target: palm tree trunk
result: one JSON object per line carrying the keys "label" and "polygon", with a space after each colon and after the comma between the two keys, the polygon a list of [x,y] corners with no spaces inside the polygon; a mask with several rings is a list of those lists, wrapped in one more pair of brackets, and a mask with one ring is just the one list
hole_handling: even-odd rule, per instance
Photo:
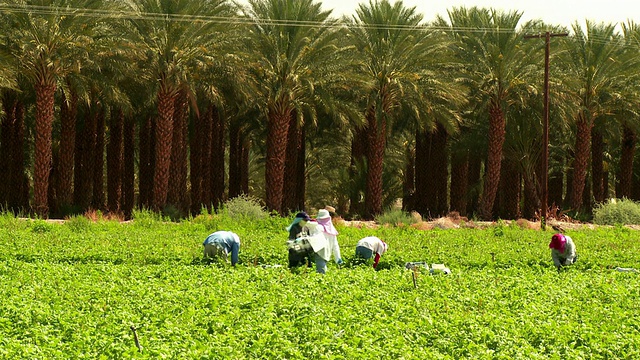
{"label": "palm tree trunk", "polygon": [[35,87],[36,101],[35,151],[34,180],[34,209],[37,215],[43,218],[47,218],[49,210],[48,203],[49,176],[52,163],[52,128],[54,117],[54,97],[56,89],[55,84],[37,83]]}
{"label": "palm tree trunk", "polygon": [[424,181],[424,205],[426,205],[423,210],[424,211],[423,216],[429,218],[438,218],[438,184],[436,172],[438,167],[437,162],[438,152],[436,131],[433,132],[428,132],[425,140],[427,151],[426,155],[423,161]]}
{"label": "palm tree trunk", "polygon": [[155,163],[153,154],[155,153],[154,126],[150,115],[144,118],[141,128],[139,139],[139,208],[149,208],[152,200],[154,165]]}
{"label": "palm tree trunk", "polygon": [[230,199],[238,196],[242,194],[241,185],[241,165],[242,143],[240,120],[236,119],[230,123],[229,134],[229,141],[230,145],[229,150],[229,183],[228,196]]}
{"label": "palm tree trunk", "polygon": [[460,156],[452,156],[451,169],[451,178],[450,195],[451,211],[457,212],[463,216],[467,216],[467,191],[469,180],[469,152],[465,151],[464,155]]}
{"label": "palm tree trunk", "polygon": [[202,119],[202,129],[203,133],[201,151],[201,175],[200,202],[208,209],[212,209],[212,191],[211,187],[212,181],[212,164],[213,141],[214,117],[216,116],[217,110],[214,105],[210,104]]}
{"label": "palm tree trunk", "polygon": [[590,191],[591,179],[592,178],[588,177],[587,178],[585,182],[585,188],[583,192],[583,196],[582,205],[586,213],[591,213],[592,209],[592,195]]}
{"label": "palm tree trunk", "polygon": [[603,174],[603,159],[604,145],[602,133],[595,127],[591,130],[591,160],[592,191],[595,201],[599,203],[604,201]]}
{"label": "palm tree trunk", "polygon": [[627,198],[632,198],[633,170],[633,163],[637,139],[635,131],[625,124],[623,127],[622,146],[622,150],[620,167],[620,188],[621,196]]}
{"label": "palm tree trunk", "polygon": [[193,126],[191,134],[189,153],[191,194],[190,193],[191,210],[192,214],[197,214],[200,212],[202,204],[202,171],[203,141],[204,134],[203,127],[203,117],[199,114],[195,114],[193,121]]}
{"label": "palm tree trunk", "polygon": [[89,160],[93,150],[93,146],[95,143],[95,114],[92,113],[89,107],[83,107],[83,115],[79,118],[81,121],[78,128],[79,136],[76,136],[74,149],[75,153],[74,158],[74,174],[73,201],[76,206],[83,210],[87,209],[91,202],[92,194],[92,168],[93,162]]}
{"label": "palm tree trunk", "polygon": [[403,179],[403,192],[402,207],[403,211],[410,211],[414,210],[413,199],[415,191],[415,147],[406,147],[405,159],[406,163],[405,168]]}
{"label": "palm tree trunk", "polygon": [[640,176],[634,176],[632,180],[633,187],[632,188],[632,194],[631,199],[635,201],[640,201]]}
{"label": "palm tree trunk", "polygon": [[93,195],[92,208],[99,210],[104,210],[106,205],[104,187],[105,189],[104,168],[105,142],[105,116],[104,109],[100,108],[98,111],[97,115],[95,139],[96,139],[93,156]]}
{"label": "palm tree trunk", "polygon": [[572,183],[571,206],[573,210],[578,211],[581,209],[583,202],[583,191],[585,188],[585,184],[587,172],[587,168],[590,154],[591,132],[592,124],[585,116],[585,114],[581,113],[578,118],[574,160],[573,165],[573,178]]}
{"label": "palm tree trunk", "polygon": [[76,132],[76,124],[78,97],[75,92],[71,92],[71,97],[67,99],[64,92],[62,92],[62,99],[60,109],[61,129],[60,138],[58,175],[57,190],[57,195],[61,206],[70,206],[73,201],[72,185],[74,168],[74,152]]}
{"label": "palm tree trunk", "polygon": [[501,183],[500,187],[501,191],[501,200],[499,208],[500,210],[499,215],[504,219],[517,219],[520,215],[520,205],[521,181],[521,177],[518,164],[509,159],[504,159],[501,171]]}
{"label": "palm tree trunk", "polygon": [[25,164],[25,139],[24,106],[17,91],[13,90],[5,90],[2,95],[2,107],[4,114],[0,127],[0,168],[5,170],[0,172],[0,189],[2,189],[0,197],[0,206],[5,206],[16,214],[22,211],[26,212],[29,208],[29,179],[27,176]]}
{"label": "palm tree trunk", "polygon": [[488,152],[483,190],[480,206],[480,217],[486,220],[493,219],[492,211],[494,202],[500,179],[500,171],[502,155],[502,151],[505,138],[505,122],[503,110],[497,100],[492,100],[489,110],[490,118],[488,141]]}
{"label": "palm tree trunk", "polygon": [[365,218],[372,219],[382,212],[382,187],[383,183],[382,181],[384,154],[386,147],[386,119],[377,119],[374,112],[371,108],[367,115],[368,138],[367,169],[367,176],[365,196]]}
{"label": "palm tree trunk", "polygon": [[0,127],[0,168],[5,170],[0,172],[0,206],[9,205],[11,195],[14,190],[12,181],[13,175],[13,160],[14,150],[12,147],[12,141],[17,123],[16,114],[16,108],[18,104],[17,95],[16,91],[10,90],[4,90],[2,94],[2,107],[5,116],[1,118]]}
{"label": "palm tree trunk", "polygon": [[528,219],[534,219],[536,216],[536,212],[541,209],[541,201],[539,195],[538,197],[539,191],[538,190],[539,188],[536,177],[529,174],[524,174],[524,182],[525,204],[525,208],[524,217]]}
{"label": "palm tree trunk", "polygon": [[181,89],[178,93],[175,100],[174,121],[172,140],[171,158],[170,177],[167,198],[167,203],[173,205],[182,212],[186,212],[188,208],[187,199],[187,173],[188,169],[187,162],[187,151],[188,123],[189,109],[186,89]]}
{"label": "palm tree trunk", "polygon": [[[561,208],[563,207],[563,194],[564,174],[561,170],[564,166],[563,159],[562,157],[556,158],[554,162],[557,163],[553,166],[550,166],[550,172],[548,180],[548,202],[549,206],[557,206]],[[553,156],[551,159],[554,160]]]}
{"label": "palm tree trunk", "polygon": [[128,116],[125,119],[123,133],[124,140],[123,145],[124,152],[123,157],[123,184],[121,204],[125,219],[128,220],[132,218],[133,210],[135,203],[135,125],[135,121]]}
{"label": "palm tree trunk", "polygon": [[166,205],[171,162],[172,140],[174,115],[175,101],[175,93],[167,88],[166,84],[162,84],[157,96],[157,103],[158,111],[155,132],[155,164],[153,181],[152,204],[152,208],[156,211],[162,211]]}
{"label": "palm tree trunk", "polygon": [[434,176],[436,180],[436,201],[435,206],[436,214],[440,216],[446,215],[449,209],[448,200],[449,161],[448,150],[448,134],[442,125],[438,123],[436,131],[434,134],[434,140],[435,148],[432,148],[432,161],[434,164]]}
{"label": "palm tree trunk", "polygon": [[482,173],[482,161],[481,159],[471,156],[469,158],[469,173],[468,188],[467,192],[468,196],[467,207],[467,214],[477,214],[478,209],[480,201],[480,192]]}
{"label": "palm tree trunk", "polygon": [[241,177],[240,175],[241,189],[242,194],[249,194],[249,177],[250,155],[251,141],[247,135],[242,142],[242,150],[240,158],[240,169]]}
{"label": "palm tree trunk", "polygon": [[415,178],[414,209],[427,219],[429,208],[428,196],[429,166],[430,137],[427,131],[417,129],[415,137],[416,146],[415,149]]}
{"label": "palm tree trunk", "polygon": [[226,128],[226,121],[221,112],[216,108],[212,115],[213,115],[212,120],[212,137],[210,177],[211,199],[212,206],[217,209],[221,206],[224,201],[225,185],[225,150],[226,144],[225,140]]}
{"label": "palm tree trunk", "polygon": [[48,200],[49,216],[56,218],[61,217],[59,213],[59,204],[56,192],[56,188],[55,184],[57,183],[58,179],[59,153],[59,148],[57,147],[55,142],[53,142],[52,153],[52,163],[49,176]]}
{"label": "palm tree trunk", "polygon": [[107,189],[108,211],[114,213],[120,213],[122,207],[121,203],[123,183],[123,157],[124,145],[123,138],[124,114],[121,109],[114,109],[111,114],[111,123],[109,129],[109,140],[107,148]]}
{"label": "palm tree trunk", "polygon": [[[573,193],[573,176],[574,172],[573,167],[569,167],[566,172],[566,185],[567,187],[564,200],[563,202],[564,206],[569,205],[573,203],[572,199]],[[566,164],[572,163],[574,156],[572,151],[571,154],[567,155]]]}
{"label": "palm tree trunk", "polygon": [[302,128],[300,134],[300,149],[297,153],[298,158],[297,161],[297,166],[295,194],[295,201],[294,205],[296,209],[304,209],[305,207],[306,176],[306,141],[305,130],[306,129]]}
{"label": "palm tree trunk", "polygon": [[285,104],[279,104],[270,109],[269,108],[267,128],[267,154],[265,174],[266,194],[266,205],[268,209],[284,215],[281,207],[283,194],[282,191],[283,187],[287,137],[292,109],[288,109]]}
{"label": "palm tree trunk", "polygon": [[283,195],[281,208],[284,213],[288,213],[304,209],[298,207],[298,194],[297,190],[300,179],[298,179],[298,166],[299,154],[301,150],[302,143],[301,139],[302,135],[302,130],[297,122],[297,118],[294,111],[291,116],[287,138],[286,155],[285,159],[284,178],[288,180],[283,183]]}
{"label": "palm tree trunk", "polygon": [[359,179],[362,178],[365,167],[366,159],[366,153],[368,152],[367,135],[367,130],[365,126],[364,128],[354,129],[351,144],[351,152],[349,174],[351,185],[349,189],[349,212],[351,216],[356,215],[362,216],[364,213],[364,204],[361,199],[361,193],[364,189],[365,186],[361,186]]}
{"label": "palm tree trunk", "polygon": [[609,199],[609,171],[604,171],[603,176],[603,189],[604,197],[605,201],[608,197]]}

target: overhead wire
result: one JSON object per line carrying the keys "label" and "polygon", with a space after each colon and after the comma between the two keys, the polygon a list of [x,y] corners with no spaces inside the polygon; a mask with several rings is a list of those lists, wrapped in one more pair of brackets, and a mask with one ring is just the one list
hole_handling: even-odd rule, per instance
{"label": "overhead wire", "polygon": [[[78,8],[24,4],[0,4],[0,11],[24,13],[39,15],[77,16],[133,20],[185,22],[200,22],[236,25],[279,26],[316,27],[356,27],[364,29],[420,31],[426,30],[446,32],[487,33],[501,33],[510,34],[528,32],[525,28],[516,29],[510,28],[496,28],[492,27],[486,28],[475,27],[441,26],[426,23],[415,25],[381,24],[366,24],[359,22],[346,22],[336,18],[326,21],[317,21],[286,19],[282,20],[253,17],[231,16],[221,16],[186,14],[175,14],[120,10],[85,8]],[[614,46],[635,47],[640,47],[640,45],[627,44],[622,37],[606,38],[601,38],[592,35],[584,40],[598,45],[610,44]],[[530,29],[531,33],[541,33],[540,29]]]}
{"label": "overhead wire", "polygon": [[235,24],[279,25],[296,26],[330,27],[341,26],[354,26],[386,30],[396,29],[413,31],[427,29],[447,31],[490,32],[511,33],[518,31],[513,29],[498,28],[457,27],[435,26],[427,24],[411,25],[385,24],[368,24],[344,22],[337,18],[332,19],[336,21],[313,21],[289,19],[282,20],[251,17],[243,17],[217,16],[186,14],[153,13],[132,11],[83,8],[76,8],[49,6],[7,4],[0,4],[0,10],[5,10],[30,13],[38,15],[68,15],[107,18],[116,18],[133,20],[137,19],[145,20],[194,21],[202,21]]}

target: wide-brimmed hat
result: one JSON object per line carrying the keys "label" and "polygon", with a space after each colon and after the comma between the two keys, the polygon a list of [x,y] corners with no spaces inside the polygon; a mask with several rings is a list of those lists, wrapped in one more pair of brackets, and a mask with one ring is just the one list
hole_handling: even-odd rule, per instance
{"label": "wide-brimmed hat", "polygon": [[316,217],[318,219],[326,219],[331,217],[329,211],[325,209],[320,209]]}

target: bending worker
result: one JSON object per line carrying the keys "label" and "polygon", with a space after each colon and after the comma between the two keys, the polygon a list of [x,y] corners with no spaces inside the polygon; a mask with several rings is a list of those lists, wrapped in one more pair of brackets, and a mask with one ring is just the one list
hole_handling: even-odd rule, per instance
{"label": "bending worker", "polygon": [[368,260],[375,254],[374,262],[372,267],[376,268],[379,262],[380,258],[388,249],[388,245],[383,241],[377,237],[373,236],[369,236],[362,239],[357,243],[356,250],[356,257],[361,259]]}
{"label": "bending worker", "polygon": [[215,259],[219,257],[223,258],[226,261],[229,254],[231,255],[231,265],[235,266],[238,263],[239,257],[240,240],[237,234],[230,231],[216,231],[208,236],[203,243],[204,249],[204,256],[205,258]]}

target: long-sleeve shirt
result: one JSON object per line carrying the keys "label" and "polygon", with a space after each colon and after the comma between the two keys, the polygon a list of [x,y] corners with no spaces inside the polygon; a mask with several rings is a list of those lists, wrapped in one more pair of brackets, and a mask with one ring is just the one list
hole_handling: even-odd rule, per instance
{"label": "long-sleeve shirt", "polygon": [[357,244],[357,246],[362,246],[371,250],[375,255],[373,267],[377,267],[379,261],[381,256],[387,251],[388,247],[382,240],[374,236],[369,236],[371,237],[366,237],[360,240]]}
{"label": "long-sleeve shirt", "polygon": [[366,237],[360,240],[357,244],[357,246],[363,246],[371,250],[375,253],[381,255],[382,255],[386,252],[387,248],[382,240],[374,236],[369,236],[371,237]]}
{"label": "long-sleeve shirt", "polygon": [[340,248],[339,244],[337,240],[337,236],[334,235],[330,235],[326,233],[323,233],[323,234],[327,240],[329,247],[329,248],[332,252],[334,257],[334,261],[337,263],[342,263]]}
{"label": "long-sleeve shirt", "polygon": [[566,240],[564,252],[560,252],[559,250],[555,249],[551,249],[551,253],[554,264],[557,268],[563,265],[569,265],[573,263],[575,259],[576,255],[576,251],[574,242],[572,240],[569,236],[565,235],[564,236]]}
{"label": "long-sleeve shirt", "polygon": [[231,264],[234,265],[238,263],[239,257],[240,238],[234,233],[229,231],[218,231],[211,234],[207,237],[203,243],[203,245],[214,244],[221,246],[224,250],[227,255],[231,253]]}
{"label": "long-sleeve shirt", "polygon": [[294,240],[301,236],[308,235],[309,235],[309,233],[308,229],[304,228],[299,224],[295,223],[296,224],[292,224],[289,230],[289,235],[288,239],[290,240]]}

